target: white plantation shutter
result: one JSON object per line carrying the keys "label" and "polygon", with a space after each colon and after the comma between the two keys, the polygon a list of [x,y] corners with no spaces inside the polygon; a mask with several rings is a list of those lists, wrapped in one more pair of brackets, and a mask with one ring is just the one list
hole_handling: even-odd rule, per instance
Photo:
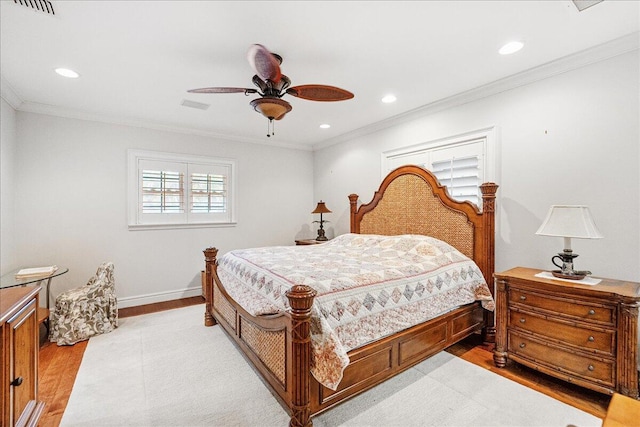
{"label": "white plantation shutter", "polygon": [[457,158],[453,157],[448,159],[433,162],[431,166],[431,170],[441,183],[446,186],[449,193],[453,198],[459,201],[469,201],[479,206],[480,195],[479,186],[481,183],[479,177],[479,160],[478,156],[474,155],[473,156]]}
{"label": "white plantation shutter", "polygon": [[231,165],[218,164],[189,164],[189,210],[191,222],[230,222],[230,193],[232,170]]}
{"label": "white plantation shutter", "polygon": [[191,175],[191,198],[190,211],[193,213],[210,213],[215,212],[217,213],[226,211],[226,176],[217,174],[195,173]]}
{"label": "white plantation shutter", "polygon": [[142,169],[142,176],[141,190],[142,194],[142,203],[141,208],[143,213],[184,213],[184,177],[183,173],[175,171],[151,170]]}
{"label": "white plantation shutter", "polygon": [[187,170],[187,163],[147,159],[141,159],[137,162],[138,176],[138,197],[137,202],[138,218],[140,223],[151,224],[161,224],[165,223],[172,224],[186,222],[184,199],[185,188],[184,181]]}

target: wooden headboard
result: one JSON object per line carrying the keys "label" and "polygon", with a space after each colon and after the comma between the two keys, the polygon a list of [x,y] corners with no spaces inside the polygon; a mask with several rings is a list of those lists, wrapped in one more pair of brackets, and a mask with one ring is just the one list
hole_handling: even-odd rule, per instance
{"label": "wooden headboard", "polygon": [[445,187],[441,185],[432,173],[418,166],[402,166],[389,173],[385,178],[369,203],[357,207],[358,194],[349,194],[351,218],[351,233],[389,235],[412,234],[428,235],[447,242],[475,261],[482,271],[487,283],[493,283],[495,236],[495,194],[499,185],[492,183],[481,184],[483,203],[482,212],[472,203],[455,201],[449,195]]}

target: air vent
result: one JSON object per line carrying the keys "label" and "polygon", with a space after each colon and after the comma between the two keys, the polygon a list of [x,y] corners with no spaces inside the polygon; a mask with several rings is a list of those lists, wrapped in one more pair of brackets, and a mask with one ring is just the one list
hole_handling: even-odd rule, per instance
{"label": "air vent", "polygon": [[209,108],[210,104],[206,104],[188,100],[183,100],[181,104],[182,105],[186,107],[188,107],[202,110],[206,110]]}
{"label": "air vent", "polygon": [[14,0],[14,3],[17,4],[32,8],[37,10],[48,14],[55,15],[52,3],[48,0]]}
{"label": "air vent", "polygon": [[578,11],[582,11],[590,7],[603,1],[604,0],[572,0],[572,1],[578,10]]}

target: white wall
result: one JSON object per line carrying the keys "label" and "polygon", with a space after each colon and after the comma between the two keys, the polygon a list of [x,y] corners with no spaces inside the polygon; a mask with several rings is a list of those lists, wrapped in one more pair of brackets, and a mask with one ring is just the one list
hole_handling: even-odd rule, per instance
{"label": "white wall", "polygon": [[[53,281],[53,295],[86,282],[102,261],[114,261],[117,293],[121,307],[143,304],[200,294],[200,272],[204,266],[203,249],[215,245],[222,253],[235,248],[269,245],[293,245],[295,238],[310,237],[313,203],[312,152],[236,142],[222,141],[206,137],[22,112],[17,112],[17,150],[14,182],[17,190],[15,227],[17,236],[16,258],[22,266],[56,264],[69,267],[70,272]],[[229,158],[237,160],[237,223],[236,227],[129,231],[127,227],[127,152],[129,148]]]}
{"label": "white wall", "polygon": [[18,268],[15,245],[16,237],[14,222],[15,215],[14,208],[14,189],[15,183],[14,179],[17,144],[16,131],[16,115],[14,110],[4,99],[0,99],[0,217],[0,275],[3,275],[17,268]]}
{"label": "white wall", "polygon": [[496,126],[498,143],[497,153],[498,213],[496,244],[496,271],[502,271],[518,265],[551,270],[550,257],[563,249],[563,239],[534,235],[551,204],[587,204],[605,238],[598,240],[573,239],[573,251],[580,255],[576,260],[576,269],[589,269],[597,276],[640,281],[640,118],[639,102],[640,96],[638,54],[636,50],[625,54],[476,101],[423,116],[365,136],[354,137],[351,141],[317,150],[314,156],[315,196],[324,199],[333,211],[327,235],[331,236],[349,231],[348,193],[358,193],[363,204],[370,201],[381,180],[381,153],[388,150],[430,141],[492,126]]}

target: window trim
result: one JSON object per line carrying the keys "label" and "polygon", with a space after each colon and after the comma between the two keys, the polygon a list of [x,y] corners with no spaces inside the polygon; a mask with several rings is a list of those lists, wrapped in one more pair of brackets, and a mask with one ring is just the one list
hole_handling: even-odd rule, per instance
{"label": "window trim", "polygon": [[[232,227],[237,224],[236,190],[237,176],[236,160],[227,158],[218,158],[194,155],[144,150],[127,149],[128,166],[127,195],[128,230],[164,229],[199,228]],[[230,168],[228,196],[230,213],[229,220],[223,221],[175,222],[139,223],[139,187],[138,164],[140,160],[150,161],[183,163],[197,165],[219,165]],[[185,191],[185,206],[189,205],[188,191]],[[185,187],[191,180],[186,179]]]}

